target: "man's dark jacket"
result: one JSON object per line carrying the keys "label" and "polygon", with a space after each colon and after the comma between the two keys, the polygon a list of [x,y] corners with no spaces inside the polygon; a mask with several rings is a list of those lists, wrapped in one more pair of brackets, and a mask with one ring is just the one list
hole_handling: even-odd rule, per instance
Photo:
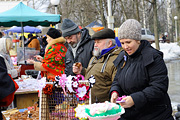
{"label": "man's dark jacket", "polygon": [[134,106],[125,109],[125,114],[123,114],[120,120],[173,120],[172,113],[172,109],[170,99],[167,93],[168,89],[168,82],[167,69],[163,59],[163,53],[151,47],[150,43],[149,42],[145,40],[141,40],[141,44],[136,52],[129,56],[128,54],[123,51],[122,51],[114,62],[115,66],[117,66],[117,72],[114,80],[111,87],[110,94],[114,91],[118,92],[120,96],[124,95],[129,96],[131,96],[134,102]]}
{"label": "man's dark jacket", "polygon": [[89,61],[90,60],[92,56],[92,52],[94,47],[94,42],[95,41],[91,40],[91,35],[90,37],[88,29],[84,28],[81,31],[81,41],[77,49],[75,58],[74,58],[71,47],[69,45],[65,58],[65,66],[66,64],[65,72],[67,76],[70,75],[75,75],[72,70],[72,68],[73,64],[77,62],[81,62],[82,66],[85,68],[87,68]]}

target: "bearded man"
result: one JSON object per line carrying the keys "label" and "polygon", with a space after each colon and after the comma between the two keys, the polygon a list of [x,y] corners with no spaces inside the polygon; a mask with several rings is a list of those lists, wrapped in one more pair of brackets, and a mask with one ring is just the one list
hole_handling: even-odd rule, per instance
{"label": "bearded man", "polygon": [[115,34],[113,30],[107,28],[95,33],[92,37],[92,38],[94,41],[94,45],[93,56],[90,61],[88,65],[87,69],[85,69],[81,66],[77,67],[74,63],[73,68],[73,72],[76,74],[84,73],[86,81],[92,74],[95,77],[96,81],[96,82],[91,90],[91,102],[94,103],[107,101],[111,100],[109,98],[109,93],[111,86],[113,80],[117,71],[116,67],[114,66],[113,62],[116,58],[120,52],[121,50],[116,44],[115,38]]}
{"label": "bearded man", "polygon": [[61,27],[62,35],[67,41],[68,45],[69,45],[65,58],[65,67],[66,65],[65,71],[66,75],[75,75],[72,71],[72,67],[74,63],[79,62],[81,62],[83,67],[87,68],[89,61],[93,55],[92,54],[94,43],[94,42],[89,34],[89,32],[87,28],[80,29],[77,24],[76,24],[72,21],[69,19],[64,19]]}

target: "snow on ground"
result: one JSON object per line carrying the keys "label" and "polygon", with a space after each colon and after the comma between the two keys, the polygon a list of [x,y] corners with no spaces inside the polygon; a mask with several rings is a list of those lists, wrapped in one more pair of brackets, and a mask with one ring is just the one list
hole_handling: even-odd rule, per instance
{"label": "snow on ground", "polygon": [[[164,53],[164,59],[166,62],[174,59],[180,59],[180,45],[179,47],[177,42],[174,43],[159,43],[160,49],[160,51]],[[155,48],[155,43],[150,44]]]}

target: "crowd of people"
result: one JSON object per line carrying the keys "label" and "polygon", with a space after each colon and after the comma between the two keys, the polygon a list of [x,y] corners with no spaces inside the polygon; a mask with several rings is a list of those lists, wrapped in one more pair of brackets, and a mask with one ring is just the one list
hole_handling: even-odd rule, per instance
{"label": "crowd of people", "polygon": [[[128,19],[119,27],[118,34],[118,38],[120,41],[122,47],[118,47],[115,40],[115,34],[113,30],[106,28],[93,34],[91,37],[87,28],[80,29],[76,23],[69,19],[64,19],[61,26],[61,32],[54,28],[50,28],[43,39],[40,42],[37,37],[30,34],[28,36],[28,41],[23,45],[41,51],[39,55],[34,56],[37,61],[28,58],[27,63],[34,65],[34,69],[40,71],[42,75],[46,77],[60,75],[65,73],[67,75],[83,74],[87,80],[92,74],[96,80],[95,86],[91,90],[91,99],[92,103],[96,103],[100,102],[109,101],[113,103],[116,103],[117,98],[123,96],[123,102],[119,103],[125,110],[125,114],[123,114],[119,120],[173,120],[171,102],[168,93],[168,73],[163,57],[163,53],[153,48],[147,40],[141,40],[141,25],[136,19]],[[4,71],[1,70],[1,73],[9,74],[13,77],[17,76],[21,69],[13,67],[13,66],[10,60],[9,50],[13,46],[8,37],[0,39],[1,46],[0,59],[3,61],[1,66]],[[80,66],[76,66],[76,63],[80,63]],[[6,96],[0,95],[1,99]],[[6,86],[0,86],[4,88]]]}

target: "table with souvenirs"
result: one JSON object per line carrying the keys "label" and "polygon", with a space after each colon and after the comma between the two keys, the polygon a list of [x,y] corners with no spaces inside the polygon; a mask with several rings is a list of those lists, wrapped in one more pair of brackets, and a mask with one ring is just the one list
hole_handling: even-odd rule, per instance
{"label": "table with souvenirs", "polygon": [[31,77],[32,76],[26,75],[22,75],[22,79],[20,76],[17,80],[16,78],[15,80],[19,87],[17,91],[16,91],[14,96],[14,100],[11,106],[11,109],[5,110],[7,111],[2,111],[3,115],[3,120],[20,120],[18,119],[25,120],[30,120],[27,118],[34,118],[31,120],[38,120],[39,118],[39,114],[38,99],[38,83],[37,85],[38,80]]}
{"label": "table with souvenirs", "polygon": [[[95,83],[95,79],[92,75],[88,80],[84,80],[84,76],[80,75],[72,76],[66,76],[66,74],[62,74],[61,76],[50,77],[46,78],[44,77],[39,79],[35,79],[30,76],[23,76],[15,81],[19,84],[19,88],[17,91],[16,96],[17,108],[7,111],[3,113],[8,119],[13,120],[19,119],[24,120],[37,120],[35,119],[44,120],[99,120],[110,120],[119,119],[120,115],[124,113],[124,109],[120,105],[113,103],[107,101],[103,103],[97,103],[91,104],[91,89]],[[39,103],[36,102],[38,99],[39,96]]]}

